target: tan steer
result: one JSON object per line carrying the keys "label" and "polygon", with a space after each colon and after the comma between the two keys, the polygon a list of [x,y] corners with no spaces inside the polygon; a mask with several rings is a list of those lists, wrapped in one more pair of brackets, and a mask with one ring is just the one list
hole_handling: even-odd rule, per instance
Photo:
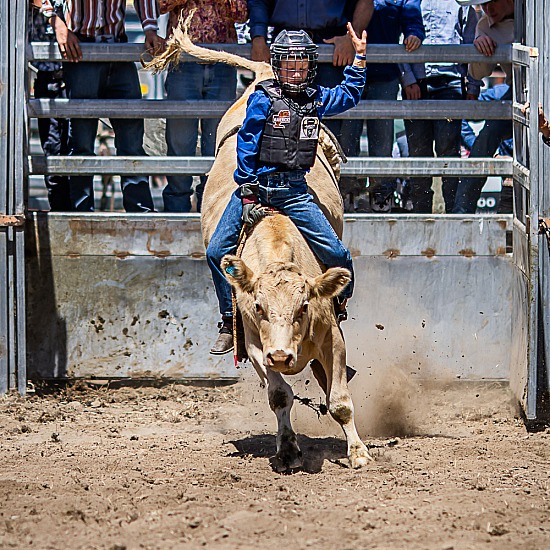
{"label": "tan steer", "polygon": [[[285,216],[277,214],[261,220],[247,239],[241,257],[225,256],[222,261],[222,268],[236,292],[238,306],[243,318],[246,350],[251,361],[268,390],[269,403],[278,420],[277,457],[280,470],[296,468],[302,466],[302,456],[290,419],[294,392],[282,376],[300,373],[313,359],[314,375],[326,393],[328,411],[342,427],[348,443],[348,457],[353,468],[362,467],[371,458],[355,427],[353,406],[347,385],[345,341],[334,316],[332,298],[338,295],[350,280],[350,272],[341,268],[324,269],[292,222]],[[177,47],[205,61],[225,62],[255,72],[256,80],[239,100],[226,112],[218,127],[216,159],[208,176],[203,198],[201,223],[205,245],[207,245],[236,185],[232,179],[236,165],[236,132],[244,119],[247,99],[257,82],[273,76],[270,66],[225,53],[202,48],[192,44],[186,35],[179,35]],[[340,237],[343,229],[343,203],[338,187],[339,165],[335,143],[323,131],[315,164],[307,176],[310,191]]]}

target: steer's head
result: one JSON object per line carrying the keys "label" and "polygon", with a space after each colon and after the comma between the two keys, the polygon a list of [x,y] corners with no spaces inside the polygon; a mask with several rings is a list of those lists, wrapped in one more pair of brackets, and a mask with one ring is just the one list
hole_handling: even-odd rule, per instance
{"label": "steer's head", "polygon": [[256,275],[239,257],[228,255],[222,259],[221,267],[231,285],[236,289],[239,307],[244,318],[257,327],[263,351],[263,361],[265,366],[279,372],[292,371],[295,366],[304,336],[308,333],[313,317],[317,315],[325,317],[327,324],[331,322],[332,316],[330,299],[339,294],[350,281],[350,272],[342,268],[331,268],[317,277],[309,278],[302,275],[298,267],[292,263],[276,262],[269,265],[265,272]]}

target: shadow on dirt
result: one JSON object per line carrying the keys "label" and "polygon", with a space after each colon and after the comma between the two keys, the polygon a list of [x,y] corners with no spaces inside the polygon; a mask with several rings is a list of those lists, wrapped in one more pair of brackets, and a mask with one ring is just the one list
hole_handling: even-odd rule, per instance
{"label": "shadow on dirt", "polygon": [[[303,454],[304,460],[304,464],[302,468],[294,470],[288,470],[284,473],[293,473],[297,471],[303,471],[307,473],[314,474],[321,472],[325,459],[333,462],[347,464],[347,447],[345,441],[334,437],[318,438],[312,438],[302,435],[297,435],[298,443]],[[278,471],[275,458],[276,452],[276,437],[273,435],[253,435],[246,438],[230,442],[238,451],[228,456],[238,456],[242,457],[251,456],[257,458],[268,458],[274,471]]]}

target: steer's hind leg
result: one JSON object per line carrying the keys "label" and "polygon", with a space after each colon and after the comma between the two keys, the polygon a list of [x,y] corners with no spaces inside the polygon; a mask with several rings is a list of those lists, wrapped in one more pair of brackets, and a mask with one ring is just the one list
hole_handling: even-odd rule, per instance
{"label": "steer's hind leg", "polygon": [[[355,425],[354,414],[354,409],[347,383],[346,354],[343,339],[338,329],[334,327],[333,331],[332,348],[325,351],[327,359],[332,359],[332,373],[327,369],[328,388],[327,399],[327,405],[332,416],[342,427],[347,441],[348,451],[348,457],[351,467],[355,469],[364,466],[372,459],[365,445],[360,439]],[[331,364],[328,360],[325,364]]]}
{"label": "steer's hind leg", "polygon": [[303,463],[302,453],[298,445],[297,439],[296,435],[291,426],[290,415],[294,397],[292,389],[279,373],[274,372],[267,369],[268,389],[268,395],[270,407],[276,415],[278,424],[277,442],[276,467],[277,471],[284,471],[302,467]]}

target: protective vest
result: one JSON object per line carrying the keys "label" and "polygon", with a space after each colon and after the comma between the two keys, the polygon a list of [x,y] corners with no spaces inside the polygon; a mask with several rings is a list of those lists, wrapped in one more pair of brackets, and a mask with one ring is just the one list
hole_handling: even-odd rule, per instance
{"label": "protective vest", "polygon": [[301,170],[309,170],[315,162],[319,133],[320,120],[317,111],[316,104],[317,90],[313,88],[308,88],[305,93],[291,100],[284,97],[280,88],[274,80],[266,80],[258,84],[256,88],[265,92],[271,100],[271,106],[260,142],[259,161],[264,164],[278,166],[282,171]]}

